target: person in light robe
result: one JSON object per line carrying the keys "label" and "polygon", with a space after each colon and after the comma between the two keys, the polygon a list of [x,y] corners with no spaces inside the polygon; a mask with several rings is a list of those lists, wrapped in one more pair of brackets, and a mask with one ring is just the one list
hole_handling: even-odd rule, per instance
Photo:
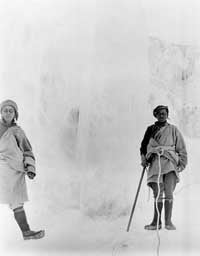
{"label": "person in light robe", "polygon": [[24,202],[28,201],[27,189],[26,180],[26,176],[31,179],[34,179],[36,175],[35,166],[35,159],[30,142],[29,141],[21,127],[17,125],[16,121],[18,120],[18,107],[16,103],[12,100],[6,100],[1,103],[0,108],[1,117],[0,124],[0,203],[7,204],[12,209],[14,213],[14,217],[22,233],[24,240],[33,239],[38,239],[44,237],[44,230],[34,231],[31,230],[27,221],[26,214],[24,208]]}
{"label": "person in light robe", "polygon": [[177,183],[180,179],[180,174],[185,168],[187,164],[187,155],[186,146],[182,135],[178,128],[174,125],[168,123],[167,118],[168,120],[169,111],[167,106],[159,105],[153,111],[153,116],[158,120],[152,125],[147,127],[145,134],[141,143],[140,151],[141,159],[141,163],[143,167],[147,167],[147,185],[153,190],[154,200],[154,216],[152,222],[144,227],[147,230],[155,230],[162,227],[161,215],[164,201],[165,217],[165,228],[168,230],[175,230],[176,228],[171,219],[172,218],[173,200],[173,193],[175,189]]}

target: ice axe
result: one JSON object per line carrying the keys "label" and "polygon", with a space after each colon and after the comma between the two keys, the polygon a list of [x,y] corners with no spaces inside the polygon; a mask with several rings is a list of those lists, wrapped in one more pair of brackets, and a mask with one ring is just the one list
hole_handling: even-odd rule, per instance
{"label": "ice axe", "polygon": [[136,194],[135,198],[131,212],[127,228],[127,232],[129,232],[130,227],[132,219],[134,212],[138,197],[140,189],[144,175],[146,167],[144,167],[142,171],[141,177],[139,183]]}

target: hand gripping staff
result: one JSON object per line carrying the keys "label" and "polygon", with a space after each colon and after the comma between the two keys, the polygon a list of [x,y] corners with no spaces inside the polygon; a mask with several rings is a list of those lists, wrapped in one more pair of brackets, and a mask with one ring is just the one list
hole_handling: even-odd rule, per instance
{"label": "hand gripping staff", "polygon": [[140,189],[144,175],[146,167],[144,167],[142,171],[141,177],[139,183],[136,194],[135,198],[131,212],[127,228],[127,232],[129,232],[130,227],[132,219],[134,212],[138,197]]}

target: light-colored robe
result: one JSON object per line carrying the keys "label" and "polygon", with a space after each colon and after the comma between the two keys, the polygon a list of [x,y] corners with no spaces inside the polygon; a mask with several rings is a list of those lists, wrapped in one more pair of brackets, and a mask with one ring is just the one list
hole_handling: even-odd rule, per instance
{"label": "light-colored robe", "polygon": [[28,163],[34,167],[34,159],[28,156],[24,158],[24,152],[20,148],[18,143],[16,139],[16,133],[22,142],[25,137],[25,135],[21,128],[17,126],[9,127],[0,138],[0,203],[13,204],[19,204],[24,202],[28,200],[27,189],[25,177],[26,172],[25,167]]}
{"label": "light-colored robe", "polygon": [[147,171],[147,183],[153,182],[157,182],[158,178],[159,170],[159,165],[157,152],[163,151],[161,157],[160,155],[161,174],[159,182],[163,183],[163,175],[172,171],[174,171],[177,177],[177,182],[179,182],[179,172],[183,170],[187,163],[187,153],[185,143],[183,138],[176,126],[166,123],[166,125],[159,130],[155,135],[154,138],[151,138],[148,144],[146,158],[151,160],[150,165]]}

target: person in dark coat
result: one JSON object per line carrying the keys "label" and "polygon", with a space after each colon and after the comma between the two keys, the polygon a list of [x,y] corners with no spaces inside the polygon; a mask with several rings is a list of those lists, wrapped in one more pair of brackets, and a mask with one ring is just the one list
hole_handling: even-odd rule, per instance
{"label": "person in dark coat", "polygon": [[167,122],[169,111],[167,106],[159,105],[153,110],[153,114],[157,121],[152,125],[148,127],[144,135],[144,137],[141,143],[140,151],[141,157],[141,163],[143,167],[147,167],[147,185],[153,190],[154,200],[154,216],[152,222],[148,225],[144,226],[146,230],[155,230],[162,227],[161,215],[163,206],[163,200],[164,198],[165,218],[165,228],[169,230],[174,230],[176,229],[175,225],[171,222],[173,203],[173,193],[175,189],[177,182],[179,182],[180,176],[179,174],[184,170],[187,164],[187,153],[185,143],[182,135],[177,127]]}

